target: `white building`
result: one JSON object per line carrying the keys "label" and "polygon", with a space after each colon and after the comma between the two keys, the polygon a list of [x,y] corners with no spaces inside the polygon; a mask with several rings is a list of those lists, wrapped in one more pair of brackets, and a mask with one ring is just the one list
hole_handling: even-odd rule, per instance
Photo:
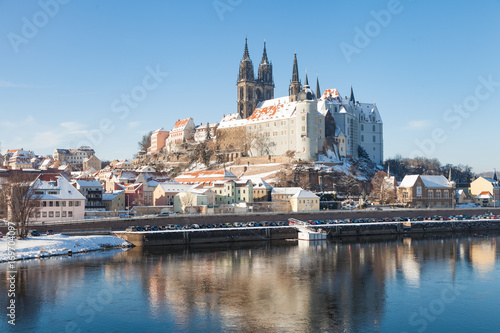
{"label": "white building", "polygon": [[374,103],[361,103],[355,100],[352,87],[350,97],[341,97],[336,89],[329,89],[324,92],[318,104],[318,111],[326,116],[327,110],[334,117],[336,126],[339,127],[345,136],[345,141],[346,156],[358,159],[358,146],[361,146],[368,154],[371,160],[378,164],[383,164],[383,123],[377,107]]}
{"label": "white building", "polygon": [[195,128],[194,138],[195,142],[199,143],[201,142],[205,142],[207,138],[207,132],[210,132],[210,138],[213,142],[216,138],[216,130],[219,124],[220,123],[213,123],[211,124],[202,124],[196,127]]}
{"label": "white building", "polygon": [[42,174],[32,183],[32,188],[37,199],[40,203],[40,209],[29,219],[32,221],[51,221],[74,220],[84,219],[85,207],[85,198],[77,189],[72,186],[66,178],[59,174]]}
{"label": "white building", "polygon": [[86,146],[82,146],[77,149],[55,149],[53,155],[53,159],[59,161],[64,164],[83,164],[83,161],[90,158],[95,155],[95,150],[90,147]]}
{"label": "white building", "polygon": [[194,122],[192,118],[187,118],[182,120],[178,120],[175,124],[166,140],[166,145],[169,152],[173,151],[177,151],[179,146],[184,142],[189,141],[193,139],[195,130],[195,126]]}

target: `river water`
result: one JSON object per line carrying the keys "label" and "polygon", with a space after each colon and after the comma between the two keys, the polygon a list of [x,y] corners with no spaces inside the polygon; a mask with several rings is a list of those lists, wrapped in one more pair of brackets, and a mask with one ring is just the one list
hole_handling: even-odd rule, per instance
{"label": "river water", "polygon": [[499,233],[464,235],[438,235],[422,237],[356,238],[316,243],[292,241],[275,243],[252,243],[211,247],[165,248],[118,250],[20,262],[16,262],[16,327],[9,324],[7,315],[9,280],[7,264],[0,264],[0,302],[3,309],[0,331],[37,332],[291,332],[500,332],[500,279],[498,239]]}

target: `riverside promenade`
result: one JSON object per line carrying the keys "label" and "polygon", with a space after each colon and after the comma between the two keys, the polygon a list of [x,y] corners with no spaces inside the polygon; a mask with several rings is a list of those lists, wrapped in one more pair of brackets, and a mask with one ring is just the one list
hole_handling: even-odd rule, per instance
{"label": "riverside promenade", "polygon": [[[145,217],[123,218],[91,219],[79,221],[43,223],[36,223],[30,224],[30,229],[37,229],[40,233],[44,233],[48,230],[52,230],[57,233],[108,234],[115,232],[123,231],[129,226],[161,225],[174,224],[179,225],[227,223],[259,221],[286,221],[291,218],[293,218],[304,221],[313,220],[358,219],[379,219],[399,217],[414,217],[464,215],[478,215],[490,212],[500,216],[500,208],[458,208],[454,209],[401,209],[373,210],[369,209],[348,211],[344,210],[327,210],[323,211],[302,213],[292,212],[268,212],[262,213],[211,215],[180,215],[164,217]],[[6,226],[0,225],[0,231],[5,234],[8,231]]]}

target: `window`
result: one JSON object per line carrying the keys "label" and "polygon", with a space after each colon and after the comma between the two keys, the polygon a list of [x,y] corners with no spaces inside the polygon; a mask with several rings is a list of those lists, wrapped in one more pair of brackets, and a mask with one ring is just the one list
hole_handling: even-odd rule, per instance
{"label": "window", "polygon": [[416,189],[416,196],[418,197],[422,197],[422,187],[420,186],[419,185]]}
{"label": "window", "polygon": [[408,192],[407,191],[403,191],[403,198],[406,199],[408,198]]}
{"label": "window", "polygon": [[49,201],[49,207],[53,207],[53,201]]}
{"label": "window", "polygon": [[302,126],[302,132],[305,132],[305,126]]}
{"label": "window", "polygon": [[66,217],[67,215],[66,211],[63,211],[62,213],[62,217]]}
{"label": "window", "polygon": [[431,199],[433,198],[433,190],[429,190],[428,193],[428,198]]}
{"label": "window", "polygon": [[361,135],[361,142],[364,142],[364,137],[365,136]]}
{"label": "window", "polygon": [[374,135],[373,137],[373,141],[375,144],[376,140],[376,137]]}
{"label": "window", "polygon": [[47,212],[42,212],[42,217],[46,218],[47,216]]}
{"label": "window", "polygon": [[61,201],[62,207],[66,207],[66,201]]}
{"label": "window", "polygon": [[372,128],[375,133],[375,125],[372,125]]}
{"label": "window", "polygon": [[54,212],[52,211],[49,212],[49,217],[54,217]]}
{"label": "window", "polygon": [[56,207],[59,207],[60,206],[60,202],[58,201],[56,201],[55,204]]}
{"label": "window", "polygon": [[449,192],[445,190],[446,191],[443,191],[444,198],[447,198],[445,199],[449,198]]}
{"label": "window", "polygon": [[55,217],[60,217],[60,212],[58,211],[55,212]]}
{"label": "window", "polygon": [[71,207],[73,206],[73,202],[72,201],[68,201],[68,206]]}
{"label": "window", "polygon": [[46,207],[47,206],[47,202],[45,201],[43,201],[43,207]]}
{"label": "window", "polygon": [[364,125],[362,123],[361,128],[362,132],[364,129]]}
{"label": "window", "polygon": [[73,217],[73,212],[72,211],[68,211],[68,217]]}
{"label": "window", "polygon": [[441,198],[441,191],[440,190],[436,190],[436,198],[439,199]]}
{"label": "window", "polygon": [[75,205],[76,207],[80,206],[80,201],[75,201]]}

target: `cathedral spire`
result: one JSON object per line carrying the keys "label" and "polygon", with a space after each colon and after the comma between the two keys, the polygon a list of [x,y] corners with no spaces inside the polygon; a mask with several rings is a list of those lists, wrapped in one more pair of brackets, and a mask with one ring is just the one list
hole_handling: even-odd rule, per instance
{"label": "cathedral spire", "polygon": [[305,85],[303,86],[309,86],[308,81],[307,71],[306,69],[305,81]]}
{"label": "cathedral spire", "polygon": [[269,63],[267,54],[266,45],[266,41],[264,41],[264,47],[262,59],[261,64],[267,64]]}
{"label": "cathedral spire", "polygon": [[351,84],[351,89],[350,98],[349,97],[350,103],[351,101],[353,105],[354,104],[356,103],[353,91],[353,88]]}
{"label": "cathedral spire", "polygon": [[250,59],[248,48],[247,40],[247,36],[245,39],[245,47],[244,51],[243,60],[248,59]]}
{"label": "cathedral spire", "polygon": [[295,52],[294,57],[292,79],[290,83],[289,89],[289,93],[290,101],[292,102],[297,101],[297,99],[298,95],[301,90],[301,84],[299,80],[299,75],[297,57],[296,53]]}
{"label": "cathedral spire", "polygon": [[294,58],[293,71],[292,78],[292,82],[299,82],[299,77],[298,66],[296,53],[295,52]]}
{"label": "cathedral spire", "polygon": [[316,98],[319,99],[321,98],[321,92],[319,82],[319,76],[317,75],[316,93]]}

